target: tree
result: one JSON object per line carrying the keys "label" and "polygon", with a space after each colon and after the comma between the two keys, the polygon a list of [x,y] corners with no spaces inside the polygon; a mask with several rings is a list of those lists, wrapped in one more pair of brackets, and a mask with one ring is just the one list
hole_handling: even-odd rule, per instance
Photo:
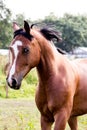
{"label": "tree", "polygon": [[65,45],[64,48],[68,51],[72,51],[75,47],[80,46],[87,46],[87,25],[86,27],[87,23],[87,16],[83,17],[85,16],[74,16],[66,14],[61,20],[62,25],[62,29],[61,29],[63,36],[63,44]]}
{"label": "tree", "polygon": [[2,0],[0,0],[0,48],[7,48],[8,47],[12,36],[10,35],[12,34],[11,31],[11,22],[10,24],[11,19],[10,21],[11,15],[11,11],[7,8],[6,7]]}
{"label": "tree", "polygon": [[[77,15],[79,16],[74,16],[67,14],[66,14],[61,18],[55,18],[54,16],[50,17],[51,16],[46,17],[44,21],[41,22],[43,22],[52,28],[61,32],[62,33],[62,37],[63,41],[59,43],[55,42],[56,46],[57,46],[68,52],[73,50],[75,47],[80,46],[86,46],[87,48],[87,16],[83,16]],[[56,19],[53,19],[54,18]]]}

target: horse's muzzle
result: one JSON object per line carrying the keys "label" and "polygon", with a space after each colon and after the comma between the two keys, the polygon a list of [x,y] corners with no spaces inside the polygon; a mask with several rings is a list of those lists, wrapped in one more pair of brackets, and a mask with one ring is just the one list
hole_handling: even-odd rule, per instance
{"label": "horse's muzzle", "polygon": [[8,78],[6,78],[7,82],[7,84],[8,84],[10,88],[17,90],[20,89],[21,83],[18,83],[16,79],[14,78],[11,79],[11,84],[8,80]]}

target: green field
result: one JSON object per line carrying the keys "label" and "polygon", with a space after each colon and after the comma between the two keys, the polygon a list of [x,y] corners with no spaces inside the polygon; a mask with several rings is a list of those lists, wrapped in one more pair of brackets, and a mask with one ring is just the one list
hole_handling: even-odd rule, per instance
{"label": "green field", "polygon": [[[24,80],[23,79],[22,85],[20,90],[13,90],[9,88],[8,93],[8,98],[6,98],[6,93],[5,89],[6,83],[6,77],[3,72],[5,63],[7,62],[7,58],[2,56],[0,56],[0,62],[1,60],[0,67],[0,130],[40,130],[40,115],[39,111],[38,111],[35,103],[34,100],[36,88],[38,81],[37,74],[34,68],[33,70],[32,70]],[[77,130],[87,130],[87,117],[86,115],[84,116],[78,117],[78,121],[79,129]],[[70,130],[68,126],[68,124],[66,130]]]}

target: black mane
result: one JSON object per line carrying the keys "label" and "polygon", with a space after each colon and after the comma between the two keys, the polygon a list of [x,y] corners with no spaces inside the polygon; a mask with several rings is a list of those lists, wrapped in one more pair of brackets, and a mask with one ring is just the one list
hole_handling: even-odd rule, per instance
{"label": "black mane", "polygon": [[[44,28],[40,30],[40,31],[45,38],[50,41],[54,39],[58,40],[56,41],[61,41],[62,40],[61,35],[59,32],[52,30],[46,29],[48,28]],[[62,54],[66,54],[62,49],[58,48],[57,47],[57,51]]]}
{"label": "black mane", "polygon": [[61,41],[62,39],[60,33],[56,31],[45,28],[41,29],[40,31],[45,38],[50,41],[54,39],[58,40],[56,41]]}
{"label": "black mane", "polygon": [[14,32],[14,39],[17,35],[21,35],[25,37],[30,40],[32,40],[33,36],[32,35],[28,35],[23,29],[20,29]]}

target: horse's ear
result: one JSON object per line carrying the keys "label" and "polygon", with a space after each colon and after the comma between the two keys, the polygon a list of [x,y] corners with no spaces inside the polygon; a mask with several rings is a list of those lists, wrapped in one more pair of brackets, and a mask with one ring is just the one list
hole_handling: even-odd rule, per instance
{"label": "horse's ear", "polygon": [[30,29],[29,25],[27,21],[24,21],[24,28],[27,34],[30,34]]}
{"label": "horse's ear", "polygon": [[13,28],[14,32],[20,29],[20,28],[16,22],[13,22]]}

